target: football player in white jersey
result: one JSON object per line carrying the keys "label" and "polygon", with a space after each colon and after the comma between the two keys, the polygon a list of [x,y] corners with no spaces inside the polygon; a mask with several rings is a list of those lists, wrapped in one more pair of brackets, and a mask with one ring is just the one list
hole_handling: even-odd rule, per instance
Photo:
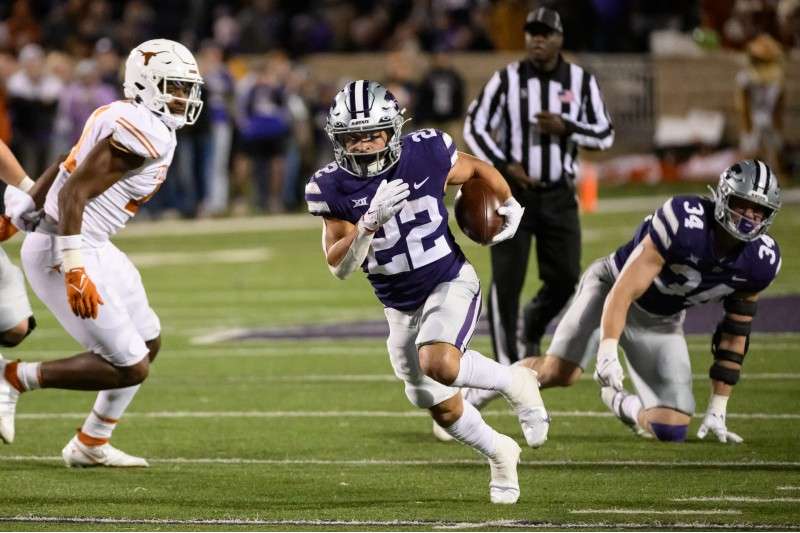
{"label": "football player in white jersey", "polygon": [[87,121],[81,136],[65,161],[45,201],[45,215],[34,232],[27,235],[21,251],[23,266],[31,286],[69,334],[83,346],[85,351],[70,358],[41,362],[0,362],[5,392],[0,398],[2,427],[11,428],[18,394],[38,388],[55,388],[99,391],[94,407],[78,432],[61,452],[67,466],[148,466],[147,460],[124,453],[108,444],[114,427],[136,393],[160,347],[160,322],[148,301],[138,270],[125,255],[109,241],[159,188],[165,178],[176,147],[176,130],[195,121],[201,112],[200,87],[203,82],[193,55],[181,43],[157,38],[143,43],[132,50],[125,65],[124,89],[126,98],[97,109]]}
{"label": "football player in white jersey", "polygon": [[[35,327],[35,322],[25,288],[23,275],[20,269],[11,262],[5,252],[0,247],[0,346],[11,347],[18,345]],[[37,194],[36,182],[29,177],[8,147],[0,140],[0,180],[7,184],[4,199],[6,215],[0,216],[0,242],[4,242],[15,234],[19,228],[28,229],[31,223],[27,221],[27,217],[35,212],[36,206],[33,196]],[[4,431],[0,431],[0,438],[5,439]],[[48,169],[52,182],[53,169]],[[39,194],[40,204],[43,195]]]}

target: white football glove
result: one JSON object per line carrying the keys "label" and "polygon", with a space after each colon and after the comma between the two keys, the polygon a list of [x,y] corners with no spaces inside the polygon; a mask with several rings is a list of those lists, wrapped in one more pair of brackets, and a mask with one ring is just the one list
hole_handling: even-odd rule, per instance
{"label": "white football glove", "polygon": [[34,230],[39,218],[31,215],[36,212],[36,208],[33,198],[26,192],[14,186],[8,185],[5,190],[4,197],[5,213],[11,220],[12,224],[21,230],[29,232]]}
{"label": "white football glove", "polygon": [[500,230],[489,243],[493,245],[508,239],[514,236],[522,219],[524,209],[513,196],[495,210],[498,214],[504,217],[504,223]]}
{"label": "white football glove", "polygon": [[618,391],[623,391],[624,372],[618,357],[617,347],[619,342],[615,339],[605,339],[600,342],[597,354],[596,368],[594,374],[594,380],[604,387],[611,387]]}
{"label": "white football glove", "polygon": [[409,184],[400,179],[396,179],[389,182],[385,180],[381,181],[367,211],[362,217],[359,224],[368,231],[374,232],[403,209],[407,202],[406,198],[410,195]]}
{"label": "white football glove", "polygon": [[713,432],[717,438],[721,443],[732,443],[737,444],[743,442],[744,439],[737,434],[729,431],[726,426],[726,409],[728,397],[714,394],[712,394],[705,416],[701,425],[698,430],[697,435],[698,439],[704,439],[709,431]]}

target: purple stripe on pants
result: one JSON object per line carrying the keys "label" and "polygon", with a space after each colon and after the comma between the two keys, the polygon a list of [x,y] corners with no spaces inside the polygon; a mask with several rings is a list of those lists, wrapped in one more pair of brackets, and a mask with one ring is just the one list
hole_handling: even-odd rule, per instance
{"label": "purple stripe on pants", "polygon": [[473,330],[476,323],[478,314],[475,312],[477,304],[479,301],[480,295],[480,291],[478,291],[473,298],[467,311],[466,318],[457,336],[455,344],[459,349],[463,351],[463,346],[468,339],[467,337],[470,331]]}

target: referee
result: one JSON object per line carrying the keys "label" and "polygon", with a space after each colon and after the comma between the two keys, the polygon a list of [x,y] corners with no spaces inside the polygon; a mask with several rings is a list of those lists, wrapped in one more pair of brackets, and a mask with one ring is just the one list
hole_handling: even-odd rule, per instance
{"label": "referee", "polygon": [[558,12],[547,8],[538,8],[528,14],[525,26],[527,58],[509,65],[495,73],[469,107],[464,127],[464,138],[473,153],[498,168],[509,183],[516,198],[526,209],[516,236],[491,248],[492,280],[488,306],[493,344],[497,361],[510,364],[520,359],[517,337],[519,299],[526,273],[532,237],[535,237],[541,288],[523,312],[524,357],[540,355],[540,340],[548,324],[564,307],[573,293],[580,274],[581,238],[577,204],[574,191],[578,147],[604,150],[613,144],[614,132],[595,77],[562,57],[563,29]]}

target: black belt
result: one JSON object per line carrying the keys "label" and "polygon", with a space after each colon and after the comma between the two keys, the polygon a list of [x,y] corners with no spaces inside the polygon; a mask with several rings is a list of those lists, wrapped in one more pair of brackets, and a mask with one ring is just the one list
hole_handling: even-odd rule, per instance
{"label": "black belt", "polygon": [[554,191],[564,189],[574,189],[573,179],[565,176],[558,180],[549,182],[535,181],[530,181],[530,186],[529,190],[540,192]]}

